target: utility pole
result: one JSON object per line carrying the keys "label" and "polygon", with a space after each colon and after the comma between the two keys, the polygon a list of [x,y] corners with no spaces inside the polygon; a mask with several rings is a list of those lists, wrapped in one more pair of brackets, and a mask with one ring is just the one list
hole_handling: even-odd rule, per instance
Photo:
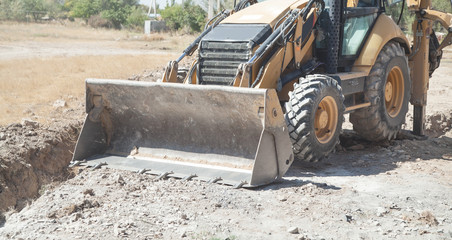
{"label": "utility pole", "polygon": [[154,0],[150,0],[150,3],[148,12],[148,16],[149,16],[152,8],[154,9],[154,17],[158,16],[156,14],[156,1]]}

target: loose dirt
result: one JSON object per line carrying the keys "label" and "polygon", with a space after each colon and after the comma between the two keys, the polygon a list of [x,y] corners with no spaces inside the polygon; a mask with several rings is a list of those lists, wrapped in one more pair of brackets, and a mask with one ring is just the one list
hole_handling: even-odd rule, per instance
{"label": "loose dirt", "polygon": [[35,121],[24,118],[21,123],[11,124],[4,127],[0,127],[0,211],[4,211],[11,207],[19,211],[44,190],[46,185],[55,182],[65,180],[71,175],[67,168],[82,124],[82,120],[69,120],[72,119],[80,119],[83,115],[82,110],[62,109],[55,109],[58,119],[48,126],[44,126]]}
{"label": "loose dirt", "polygon": [[[452,103],[451,94],[452,50],[446,49],[441,66],[431,78],[427,111],[427,139],[421,139],[411,135],[409,131],[412,127],[412,114],[408,115],[404,130],[394,141],[377,144],[367,142],[352,132],[350,123],[345,123],[340,145],[330,157],[319,163],[294,163],[282,181],[267,186],[254,189],[236,189],[226,186],[201,182],[195,180],[186,182],[170,178],[161,180],[154,176],[110,169],[66,168],[83,118],[83,103],[79,98],[59,108],[54,115],[55,121],[47,126],[29,121],[0,128],[0,238],[11,239],[452,239],[452,233]],[[132,76],[134,80],[155,80],[161,72],[150,70],[143,74]]]}

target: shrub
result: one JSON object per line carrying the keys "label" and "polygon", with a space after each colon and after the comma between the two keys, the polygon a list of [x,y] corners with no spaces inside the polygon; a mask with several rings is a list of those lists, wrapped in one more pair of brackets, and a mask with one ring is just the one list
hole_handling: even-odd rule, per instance
{"label": "shrub", "polygon": [[126,23],[127,27],[134,29],[143,29],[144,22],[148,19],[145,12],[141,7],[133,6],[129,15],[127,18]]}
{"label": "shrub", "polygon": [[99,15],[92,15],[88,20],[88,25],[94,28],[112,28],[113,26],[113,24],[108,20],[103,18]]}
{"label": "shrub", "polygon": [[183,3],[183,5],[179,4],[174,4],[171,6],[167,6],[161,13],[162,18],[166,21],[167,26],[172,30],[179,30],[185,27],[189,27],[191,31],[200,31],[203,27],[206,21],[206,14],[204,10],[199,6],[195,4],[190,0],[188,0]]}

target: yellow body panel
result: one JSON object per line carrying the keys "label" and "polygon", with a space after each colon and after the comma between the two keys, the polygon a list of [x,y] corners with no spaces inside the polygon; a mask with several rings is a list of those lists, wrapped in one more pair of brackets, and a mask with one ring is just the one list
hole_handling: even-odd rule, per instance
{"label": "yellow body panel", "polygon": [[410,44],[409,41],[403,32],[391,18],[383,14],[381,14],[378,18],[361,52],[359,58],[355,62],[352,71],[355,72],[361,71],[364,72],[369,73],[376,60],[378,55],[385,44],[391,40],[394,40],[401,43],[405,48],[408,52]]}
{"label": "yellow body panel", "polygon": [[272,28],[277,22],[288,10],[296,8],[307,3],[307,0],[271,0],[263,2],[248,7],[238,12],[233,14],[221,22],[223,25],[224,23],[231,24],[269,24]]}
{"label": "yellow body panel", "polygon": [[417,21],[413,23],[413,32],[422,32],[422,36],[418,39],[419,38],[414,38],[413,46],[419,46],[417,52],[409,60],[410,67],[411,71],[412,87],[412,93],[410,101],[414,106],[425,106],[427,103],[427,93],[429,82],[429,48],[430,36],[433,23],[431,20],[424,20],[421,24],[423,29],[418,29]]}
{"label": "yellow body panel", "polygon": [[353,8],[358,6],[358,2],[360,1],[357,0],[348,0],[347,3],[347,7],[349,7]]}

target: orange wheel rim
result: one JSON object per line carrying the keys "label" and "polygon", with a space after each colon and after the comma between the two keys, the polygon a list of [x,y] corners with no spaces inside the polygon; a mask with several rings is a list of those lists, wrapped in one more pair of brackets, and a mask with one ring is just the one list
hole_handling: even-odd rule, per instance
{"label": "orange wheel rim", "polygon": [[404,96],[404,80],[402,70],[397,66],[391,69],[388,75],[385,86],[385,104],[386,110],[389,116],[393,118],[397,116],[400,112],[402,107]]}
{"label": "orange wheel rim", "polygon": [[315,114],[314,127],[316,137],[319,142],[323,144],[328,143],[333,137],[337,127],[338,117],[338,108],[334,98],[330,96],[325,96],[321,101],[318,106]]}

